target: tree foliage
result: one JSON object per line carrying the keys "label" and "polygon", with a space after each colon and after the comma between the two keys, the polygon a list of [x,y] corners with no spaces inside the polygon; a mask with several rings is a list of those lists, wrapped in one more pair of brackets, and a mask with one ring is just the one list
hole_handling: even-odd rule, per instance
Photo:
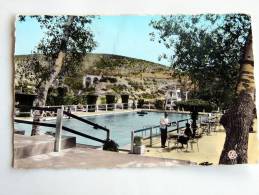
{"label": "tree foliage", "polygon": [[80,66],[83,58],[85,54],[91,52],[95,48],[97,44],[94,40],[94,35],[90,28],[90,26],[95,16],[73,16],[73,21],[68,30],[69,37],[66,43],[62,42],[64,38],[65,29],[67,24],[68,17],[72,16],[53,16],[45,15],[43,16],[20,16],[18,21],[22,22],[26,21],[26,18],[29,17],[36,20],[39,24],[41,28],[44,33],[44,35],[35,48],[33,49],[31,57],[27,59],[27,63],[38,79],[38,85],[51,74],[51,66],[54,66],[55,61],[56,60],[61,49],[63,49],[66,54],[59,76],[72,75],[80,70]]}
{"label": "tree foliage", "polygon": [[[88,52],[92,51],[96,44],[93,39],[93,35],[90,30],[89,25],[92,21],[92,16],[51,16],[45,15],[43,16],[29,16],[38,22],[44,32],[44,35],[37,46],[35,51],[33,53],[40,56],[44,58],[44,62],[47,62],[46,66],[40,62],[42,61],[31,61],[33,67],[37,66],[46,68],[39,71],[42,77],[38,78],[40,80],[37,89],[37,95],[34,101],[34,105],[38,107],[45,106],[48,94],[50,88],[56,80],[64,74],[69,74],[70,71],[75,73],[75,69],[79,66],[83,56]],[[40,121],[42,113],[38,110],[35,110],[33,117],[33,121]],[[37,125],[33,125],[31,135],[35,135],[39,134],[39,128]],[[25,21],[26,16],[19,16],[20,21]]]}
{"label": "tree foliage", "polygon": [[193,16],[189,15],[165,16],[158,20],[151,21],[150,25],[156,30],[150,34],[152,42],[156,40],[167,48],[169,54],[162,54],[162,57],[166,58],[171,61],[172,67],[180,74],[187,73],[194,85],[195,89],[192,94],[197,98],[208,100],[211,100],[220,106],[224,106],[224,102],[227,106],[234,96],[236,83],[237,84],[239,68],[239,61],[242,57],[243,53],[243,48],[251,26],[249,16],[242,14],[235,14],[219,15],[208,14],[204,15],[197,15]]}

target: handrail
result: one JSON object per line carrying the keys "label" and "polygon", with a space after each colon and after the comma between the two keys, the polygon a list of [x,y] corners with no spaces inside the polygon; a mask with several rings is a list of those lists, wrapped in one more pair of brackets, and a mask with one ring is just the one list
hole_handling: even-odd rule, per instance
{"label": "handrail", "polygon": [[105,127],[102,126],[92,122],[83,118],[77,116],[73,114],[66,111],[63,111],[66,115],[76,119],[80,121],[88,124],[94,127],[95,128],[97,128],[107,132],[107,139],[111,138],[110,137],[110,130]]}
{"label": "handrail", "polygon": [[104,143],[107,141],[105,140],[104,140],[91,136],[80,132],[64,126],[62,127],[63,129],[64,130],[77,135],[90,139],[91,139],[98,142]]}
{"label": "handrail", "polygon": [[[66,126],[62,126],[62,129],[68,132],[84,137],[98,142],[105,143],[106,141],[107,140],[103,140],[86,134],[75,130],[67,127]],[[32,121],[27,121],[18,119],[14,119],[15,122],[20,123],[36,125],[42,126],[55,128],[56,126],[56,124],[45,123]]]}
{"label": "handrail", "polygon": [[[144,131],[150,130],[150,128],[157,128],[161,125],[154,125],[156,126],[151,126],[149,127],[136,130],[134,130],[134,133],[138,133]],[[177,121],[173,121],[169,124],[173,125],[171,124],[176,124],[176,125],[180,123],[181,122],[187,121],[191,119],[189,117],[188,119],[184,119]],[[171,129],[169,132],[172,131]],[[179,129],[179,126],[178,127]]]}
{"label": "handrail", "polygon": [[[160,135],[159,134],[158,132],[157,134],[157,129],[155,134],[154,135],[153,130],[160,127],[160,125],[154,125],[149,127],[136,130],[133,130],[131,133],[131,150],[133,153],[134,137],[136,133],[140,133],[141,131],[143,139],[148,139],[150,140],[149,144],[151,148],[152,147],[153,141],[152,142],[152,137]],[[190,120],[190,118],[186,118],[188,119],[184,119],[177,121],[172,121],[170,124],[171,127],[174,123],[176,126],[176,128],[170,129],[168,132],[178,131],[176,132],[179,133],[179,130],[185,127],[179,127],[179,123],[182,122]],[[143,132],[145,132],[145,136],[147,131],[149,131],[149,136],[145,137],[144,138],[143,136]]]}
{"label": "handrail", "polygon": [[76,119],[82,122],[86,123],[95,127],[96,128],[98,128],[105,131],[109,131],[109,129],[107,129],[107,128],[92,122],[83,118],[77,116],[73,114],[66,111],[63,112],[66,114],[66,115]]}

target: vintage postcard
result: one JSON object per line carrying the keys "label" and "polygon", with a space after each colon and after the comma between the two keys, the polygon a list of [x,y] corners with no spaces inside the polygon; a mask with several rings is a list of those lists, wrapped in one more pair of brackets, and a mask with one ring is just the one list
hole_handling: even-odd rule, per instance
{"label": "vintage postcard", "polygon": [[230,14],[168,15],[77,16],[71,15],[54,16],[50,15],[18,15],[15,22],[14,85],[14,107],[13,168],[113,168],[142,167],[204,166],[215,165],[230,165],[252,163],[257,163],[259,158],[259,144],[257,136],[257,123],[254,75],[253,40],[251,18],[248,14]]}

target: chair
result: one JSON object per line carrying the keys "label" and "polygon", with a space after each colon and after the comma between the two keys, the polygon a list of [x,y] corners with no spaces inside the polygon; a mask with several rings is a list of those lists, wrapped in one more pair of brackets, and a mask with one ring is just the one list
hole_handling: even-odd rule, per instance
{"label": "chair", "polygon": [[191,138],[188,142],[189,145],[190,143],[191,149],[193,152],[193,145],[196,144],[198,152],[199,152],[199,147],[198,138],[194,137],[196,138]]}
{"label": "chair", "polygon": [[177,140],[179,136],[180,135],[172,134],[168,134],[167,141],[168,145],[168,149],[171,150],[170,146],[171,142],[173,142],[175,147],[177,144],[178,146]]}

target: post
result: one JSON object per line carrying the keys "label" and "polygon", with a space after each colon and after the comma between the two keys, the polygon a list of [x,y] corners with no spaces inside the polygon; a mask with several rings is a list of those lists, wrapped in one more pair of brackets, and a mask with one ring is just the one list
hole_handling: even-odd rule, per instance
{"label": "post", "polygon": [[131,153],[133,153],[133,149],[134,141],[134,131],[135,130],[131,131]]}
{"label": "post", "polygon": [[150,147],[152,147],[152,138],[153,126],[152,126],[150,130]]}
{"label": "post", "polygon": [[177,132],[179,135],[179,122],[177,121],[176,125],[177,123]]}
{"label": "post", "polygon": [[209,119],[209,127],[208,132],[210,135],[211,131],[211,119]]}
{"label": "post", "polygon": [[86,105],[86,112],[88,112],[88,105]]}
{"label": "post", "polygon": [[110,140],[110,131],[107,131],[107,140]]}
{"label": "post", "polygon": [[62,134],[63,116],[64,106],[62,106],[61,109],[58,109],[57,112],[56,126],[55,141],[54,151],[57,152],[59,152],[61,150]]}
{"label": "post", "polygon": [[108,108],[106,107],[108,107],[106,103],[105,106],[105,110],[107,111]]}
{"label": "post", "polygon": [[114,107],[114,111],[116,111],[117,105],[115,102]]}
{"label": "post", "polygon": [[95,105],[96,109],[96,112],[98,112],[98,104]]}

